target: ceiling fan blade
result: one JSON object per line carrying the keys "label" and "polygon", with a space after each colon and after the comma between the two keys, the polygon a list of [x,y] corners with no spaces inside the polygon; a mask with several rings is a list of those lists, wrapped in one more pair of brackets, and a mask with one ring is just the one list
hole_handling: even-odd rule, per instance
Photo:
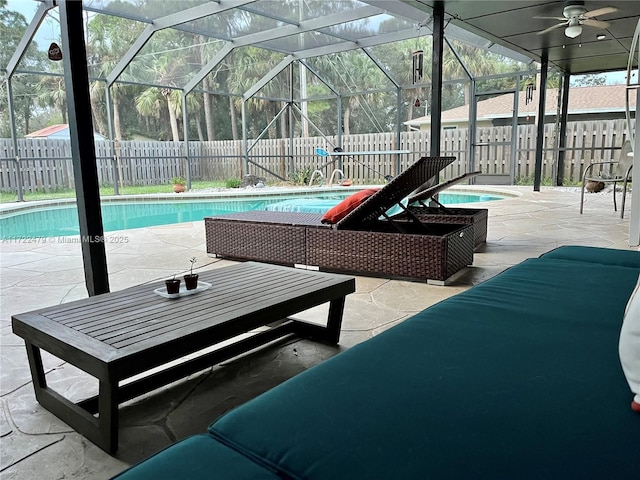
{"label": "ceiling fan blade", "polygon": [[614,7],[605,7],[603,8],[602,8],[587,12],[582,15],[583,17],[587,18],[596,17],[601,15],[605,15],[611,13],[616,12],[618,9]]}
{"label": "ceiling fan blade", "polygon": [[609,27],[609,22],[607,22],[596,20],[591,19],[587,19],[581,22],[581,23],[588,26],[597,28],[601,29],[605,29]]}
{"label": "ceiling fan blade", "polygon": [[545,19],[563,21],[567,21],[567,18],[561,17],[553,17],[539,16],[535,16],[532,18],[539,19]]}
{"label": "ceiling fan blade", "polygon": [[566,21],[565,23],[561,23],[550,27],[537,33],[537,35],[541,35],[549,32],[558,28],[566,26]]}

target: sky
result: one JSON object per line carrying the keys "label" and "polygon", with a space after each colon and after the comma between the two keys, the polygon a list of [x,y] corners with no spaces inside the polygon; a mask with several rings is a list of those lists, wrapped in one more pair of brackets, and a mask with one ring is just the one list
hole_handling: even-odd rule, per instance
{"label": "sky", "polygon": [[[50,19],[49,14],[36,33],[35,40],[37,43],[40,50],[46,50],[49,45],[52,41],[56,41],[59,36],[59,27],[54,20]],[[7,0],[7,10],[16,11],[22,14],[26,19],[28,23],[31,21],[41,2],[34,0]]]}

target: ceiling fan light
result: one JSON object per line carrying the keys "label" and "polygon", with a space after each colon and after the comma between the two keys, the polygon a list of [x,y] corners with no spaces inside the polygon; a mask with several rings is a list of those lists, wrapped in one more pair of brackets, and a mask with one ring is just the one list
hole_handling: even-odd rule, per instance
{"label": "ceiling fan light", "polygon": [[565,30],[565,35],[569,38],[575,38],[582,34],[582,26],[578,25],[569,25]]}

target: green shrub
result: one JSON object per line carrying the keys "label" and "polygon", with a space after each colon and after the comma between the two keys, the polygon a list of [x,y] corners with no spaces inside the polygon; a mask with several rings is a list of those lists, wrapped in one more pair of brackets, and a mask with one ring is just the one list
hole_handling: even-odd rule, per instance
{"label": "green shrub", "polygon": [[229,178],[225,180],[225,187],[228,188],[239,188],[242,182],[240,179],[236,178]]}
{"label": "green shrub", "polygon": [[293,184],[300,185],[308,184],[309,181],[314,170],[313,167],[308,167],[304,169],[296,170],[290,174],[290,180]]}

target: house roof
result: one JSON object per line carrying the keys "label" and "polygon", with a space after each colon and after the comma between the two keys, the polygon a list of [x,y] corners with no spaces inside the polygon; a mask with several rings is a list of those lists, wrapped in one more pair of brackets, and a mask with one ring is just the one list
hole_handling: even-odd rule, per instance
{"label": "house roof", "polygon": [[[609,85],[605,86],[574,87],[570,89],[568,110],[570,115],[590,113],[615,112],[624,112],[626,101],[626,85]],[[499,118],[511,118],[513,109],[513,94],[504,94],[485,100],[479,101],[477,105],[477,120],[489,120]],[[518,99],[518,108],[519,116],[536,115],[538,107],[538,90],[533,93],[533,100],[526,104],[526,97],[525,92],[519,92]],[[442,112],[442,123],[464,122],[468,121],[469,113],[469,105],[465,105]],[[547,89],[545,115],[553,115],[557,114],[558,89]],[[416,126],[430,124],[431,116],[424,116],[405,122],[406,125]],[[630,103],[630,108],[635,111],[635,96],[631,94]]]}
{"label": "house roof", "polygon": [[[61,139],[67,139],[70,137],[69,126],[68,124],[58,124],[46,127],[31,133],[25,135],[25,138],[49,138],[51,137]],[[94,131],[94,140],[108,140],[104,136],[99,133]]]}
{"label": "house roof", "polygon": [[60,132],[64,130],[69,128],[68,124],[58,124],[56,125],[52,125],[41,129],[31,133],[25,135],[25,138],[45,138]]}

